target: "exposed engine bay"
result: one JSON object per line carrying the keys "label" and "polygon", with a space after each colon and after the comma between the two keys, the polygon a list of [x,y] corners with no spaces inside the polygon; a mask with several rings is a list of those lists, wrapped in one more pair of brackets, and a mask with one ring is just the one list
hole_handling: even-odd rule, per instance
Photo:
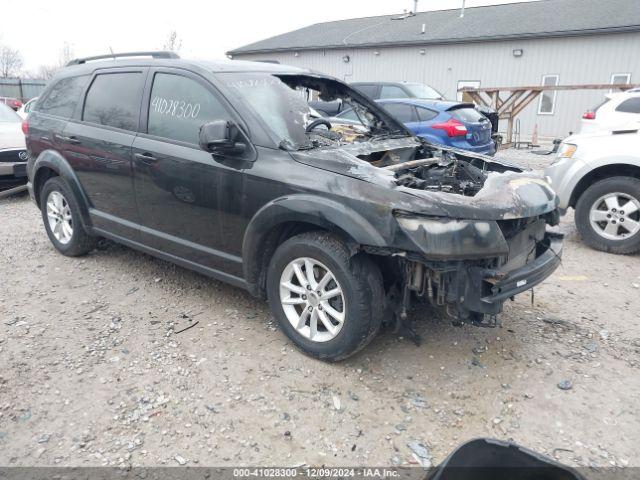
{"label": "exposed engine bay", "polygon": [[300,151],[335,152],[335,158],[339,157],[346,161],[361,160],[374,167],[393,172],[396,186],[417,190],[447,193],[471,197],[475,196],[483,187],[490,172],[522,171],[516,167],[503,164],[483,155],[453,148],[430,144],[415,137],[383,109],[362,100],[358,92],[345,88],[344,84],[324,78],[317,78],[307,75],[278,75],[279,80],[292,89],[309,96],[311,92],[324,101],[340,101],[349,105],[360,119],[360,123],[343,123],[320,117],[311,108],[301,106],[299,111],[291,111],[300,115],[300,119],[295,123],[305,125],[306,143],[293,147],[291,143],[284,143],[284,148]]}
{"label": "exposed engine bay", "polygon": [[478,168],[467,162],[456,159],[446,162],[443,162],[411,168],[406,172],[397,175],[397,181],[398,185],[416,189],[447,192],[468,196],[474,196],[483,186],[486,179],[486,174],[482,169]]}

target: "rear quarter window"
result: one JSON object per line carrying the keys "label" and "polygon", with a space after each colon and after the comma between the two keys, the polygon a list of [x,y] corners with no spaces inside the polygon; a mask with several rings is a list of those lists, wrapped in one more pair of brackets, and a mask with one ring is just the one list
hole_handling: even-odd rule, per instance
{"label": "rear quarter window", "polygon": [[625,113],[629,113],[640,114],[640,97],[634,97],[636,98],[631,98],[624,101],[616,108],[616,111]]}
{"label": "rear quarter window", "polygon": [[486,117],[476,110],[471,108],[461,108],[449,112],[453,118],[458,120],[462,122],[469,122],[476,123],[488,120]]}
{"label": "rear quarter window", "polygon": [[429,121],[433,119],[438,116],[438,112],[426,108],[420,107],[416,107],[417,112],[419,120],[422,121]]}
{"label": "rear quarter window", "polygon": [[50,88],[43,98],[38,99],[33,108],[34,111],[50,115],[68,118],[72,116],[80,100],[85,87],[89,79],[89,75],[70,77],[60,79]]}

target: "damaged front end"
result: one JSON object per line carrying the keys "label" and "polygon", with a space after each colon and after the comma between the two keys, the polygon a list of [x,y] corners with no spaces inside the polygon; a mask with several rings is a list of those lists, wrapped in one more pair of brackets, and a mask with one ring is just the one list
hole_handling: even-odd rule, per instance
{"label": "damaged front end", "polygon": [[[535,286],[549,276],[559,266],[562,250],[562,236],[546,229],[559,223],[555,194],[542,178],[491,158],[446,148],[431,147],[426,155],[423,146],[409,144],[402,140],[389,140],[382,146],[360,145],[316,152],[312,161],[306,158],[301,160],[376,184],[402,194],[402,200],[391,204],[390,215],[397,230],[387,248],[364,246],[364,251],[385,259],[381,262],[386,279],[390,308],[395,312],[399,327],[410,333],[405,322],[412,300],[421,299],[441,310],[449,317],[481,325],[495,323],[495,316],[500,313],[506,300]],[[327,155],[326,163],[318,161]]]}
{"label": "damaged front end", "polygon": [[[403,326],[413,298],[420,298],[458,319],[477,323],[502,311],[505,300],[533,287],[551,274],[559,266],[563,237],[546,229],[559,223],[556,195],[544,179],[505,162],[463,150],[431,144],[415,136],[379,106],[340,81],[313,74],[282,74],[261,82],[234,82],[234,89],[276,88],[278,92],[298,92],[282,101],[265,102],[263,90],[253,93],[258,114],[263,103],[265,119],[272,118],[272,107],[280,105],[290,121],[277,132],[276,124],[272,133],[280,148],[288,151],[295,161],[326,173],[317,175],[326,180],[306,185],[300,176],[300,191],[311,194],[321,192],[341,205],[335,213],[325,207],[317,213],[327,225],[336,224],[333,220],[349,214],[364,233],[354,252],[362,250],[372,255],[382,271],[389,307]],[[301,99],[312,89],[319,98],[328,101],[337,99],[350,105],[360,120],[358,124],[336,124],[324,119],[313,119],[313,112]],[[341,230],[349,233],[349,225],[341,225]]]}

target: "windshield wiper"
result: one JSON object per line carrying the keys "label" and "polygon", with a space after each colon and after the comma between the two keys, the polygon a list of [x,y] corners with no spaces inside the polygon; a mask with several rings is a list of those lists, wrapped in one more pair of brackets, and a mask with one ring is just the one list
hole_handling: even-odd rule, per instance
{"label": "windshield wiper", "polygon": [[311,142],[299,145],[295,144],[286,138],[279,143],[278,147],[283,150],[290,151],[308,150],[311,149],[316,148],[320,145],[316,142]]}

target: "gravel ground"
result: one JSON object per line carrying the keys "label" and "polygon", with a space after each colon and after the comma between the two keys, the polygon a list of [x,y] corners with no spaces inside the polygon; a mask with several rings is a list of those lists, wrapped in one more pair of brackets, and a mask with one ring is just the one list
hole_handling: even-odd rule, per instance
{"label": "gravel ground", "polygon": [[[640,466],[637,447],[640,440],[640,256],[611,256],[582,246],[569,216],[559,228],[568,235],[562,267],[535,292],[535,303],[526,293],[507,305],[498,329],[461,326],[414,311],[416,326],[424,341],[420,347],[389,332],[379,335],[369,347],[348,361],[331,365],[309,359],[297,351],[277,329],[265,303],[240,290],[115,244],[82,258],[66,258],[55,252],[47,238],[37,209],[25,196],[0,201],[0,366],[0,465],[22,466],[251,465],[416,465],[412,441],[425,445],[430,461],[438,464],[457,444],[480,435],[512,440],[573,466]],[[507,151],[499,155],[538,170],[551,159],[522,151]]]}

